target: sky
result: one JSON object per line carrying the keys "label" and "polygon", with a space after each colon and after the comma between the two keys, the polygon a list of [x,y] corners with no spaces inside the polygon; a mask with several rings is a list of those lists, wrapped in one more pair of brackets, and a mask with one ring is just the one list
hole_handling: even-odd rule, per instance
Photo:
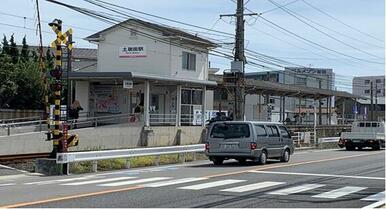
{"label": "sky", "polygon": [[[280,5],[290,4],[285,7],[299,15],[313,21],[313,28],[305,24],[276,6],[269,0],[245,0],[245,5],[248,10],[261,14],[262,18],[246,17],[245,34],[246,48],[263,54],[290,62],[292,65],[328,68],[332,68],[336,74],[336,84],[340,90],[350,90],[352,76],[385,75],[385,64],[368,63],[373,62],[384,63],[385,51],[385,0],[377,0],[272,0]],[[186,23],[234,34],[234,19],[229,17],[218,18],[220,14],[231,14],[235,12],[236,6],[233,0],[143,0],[139,1],[129,0],[112,0],[108,2]],[[40,0],[40,10],[43,29],[43,39],[44,45],[48,45],[56,37],[47,23],[56,18],[63,21],[63,31],[71,27],[74,32],[75,47],[88,48],[97,48],[96,45],[82,39],[109,26],[108,24],[61,6],[46,1]],[[25,35],[29,45],[38,45],[38,39],[36,31],[36,0],[2,0],[3,6],[0,10],[0,33],[8,37],[13,34],[19,44]],[[198,35],[216,39],[219,43],[231,43],[235,41],[231,38],[220,35],[209,35],[206,31],[171,22],[142,15],[138,17],[190,31],[194,30]],[[223,69],[230,69],[230,61],[226,59],[210,56],[211,67]],[[107,11],[81,0],[61,0],[65,3],[98,11]],[[330,18],[307,5],[306,1],[314,6],[356,29],[354,30]],[[247,65],[246,72],[259,72],[268,70]],[[287,33],[265,20],[269,21],[297,35],[296,37]],[[325,48],[323,49],[298,38],[300,36]],[[124,11],[128,15],[139,15],[132,12]],[[355,30],[359,30],[372,36],[364,35]],[[226,49],[232,46],[225,44]],[[272,66],[279,70],[283,68]]]}

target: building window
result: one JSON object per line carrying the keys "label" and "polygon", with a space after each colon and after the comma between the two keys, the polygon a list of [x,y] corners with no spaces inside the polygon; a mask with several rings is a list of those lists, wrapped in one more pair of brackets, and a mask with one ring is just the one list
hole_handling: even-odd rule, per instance
{"label": "building window", "polygon": [[270,98],[269,102],[270,104],[274,104],[275,103],[275,99],[274,98]]}
{"label": "building window", "polygon": [[378,94],[382,93],[382,92],[379,88],[376,93]]}
{"label": "building window", "polygon": [[196,70],[196,55],[191,53],[186,52],[182,52],[182,69],[194,71]]}
{"label": "building window", "polygon": [[380,79],[376,79],[376,83],[381,83],[383,81]]}
{"label": "building window", "polygon": [[365,94],[369,94],[370,92],[370,90],[365,90],[364,92]]}
{"label": "building window", "polygon": [[365,84],[370,84],[370,80],[365,80],[365,82],[364,80]]}

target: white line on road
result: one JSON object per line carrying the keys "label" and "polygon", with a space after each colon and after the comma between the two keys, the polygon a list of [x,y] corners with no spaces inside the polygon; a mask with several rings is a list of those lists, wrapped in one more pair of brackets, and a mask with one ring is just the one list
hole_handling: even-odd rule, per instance
{"label": "white line on road", "polygon": [[136,178],[137,177],[115,177],[117,178],[112,178],[102,179],[86,181],[81,182],[77,182],[62,184],[60,185],[73,186],[82,185],[91,184],[100,183],[116,181],[125,180]]}
{"label": "white line on road", "polygon": [[196,181],[205,180],[209,178],[182,178],[184,179],[180,179],[167,181],[152,183],[142,185],[140,186],[149,187],[159,187],[173,185],[187,183]]}
{"label": "white line on road", "polygon": [[306,173],[288,172],[269,171],[265,171],[254,170],[248,172],[255,173],[271,174],[288,175],[292,175],[307,176],[311,176],[328,177],[347,178],[361,179],[380,180],[385,180],[385,178],[383,177],[377,177],[359,176],[340,175],[330,174],[324,174]]}
{"label": "white line on road", "polygon": [[223,180],[217,181],[206,183],[194,185],[183,187],[178,188],[178,189],[195,190],[205,189],[208,188],[220,186],[232,184],[237,183],[244,182],[247,180],[242,180],[226,179],[228,180]]}
{"label": "white line on road", "polygon": [[15,183],[8,183],[4,184],[0,184],[0,187],[8,186],[15,185]]}
{"label": "white line on road", "polygon": [[378,208],[383,205],[385,204],[385,200],[381,200],[383,201],[379,201],[364,207],[361,209],[371,209]]}
{"label": "white line on road", "polygon": [[286,195],[298,193],[314,189],[325,186],[326,185],[318,184],[306,184],[298,186],[297,186],[284,189],[274,191],[270,192],[268,192],[268,194],[275,195]]}
{"label": "white line on road", "polygon": [[326,198],[333,199],[341,197],[347,195],[363,190],[367,188],[368,187],[361,187],[348,186],[344,187],[337,189],[326,192],[316,195],[315,195],[311,197],[322,198]]}
{"label": "white line on road", "polygon": [[23,183],[26,185],[34,185],[39,184],[37,185],[51,184],[56,183],[67,182],[79,180],[87,180],[93,178],[101,178],[105,176],[88,175],[90,176],[79,177],[75,178],[71,178],[55,180],[41,181],[33,182]]}
{"label": "white line on road", "polygon": [[262,182],[248,185],[236,187],[225,189],[220,191],[231,192],[236,192],[238,193],[245,192],[262,189],[265,188],[280,185],[285,184],[285,182],[280,182],[264,181],[266,182]]}
{"label": "white line on road", "polygon": [[385,200],[385,191],[381,192],[367,197],[361,199],[361,200],[368,201],[378,201]]}
{"label": "white line on road", "polygon": [[142,183],[154,181],[158,181],[163,180],[170,179],[170,177],[153,177],[155,178],[150,178],[134,180],[118,182],[104,184],[100,184],[96,186],[106,186],[110,187],[117,186],[129,185]]}

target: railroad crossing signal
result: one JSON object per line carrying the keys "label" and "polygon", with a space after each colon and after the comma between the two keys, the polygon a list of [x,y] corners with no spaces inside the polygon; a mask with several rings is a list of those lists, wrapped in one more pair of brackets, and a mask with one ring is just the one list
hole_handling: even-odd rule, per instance
{"label": "railroad crossing signal", "polygon": [[[55,97],[54,118],[54,129],[52,132],[53,146],[52,157],[56,157],[56,152],[66,152],[68,146],[76,146],[78,143],[78,136],[74,135],[68,136],[65,124],[62,124],[63,128],[63,131],[60,130],[61,121],[60,120],[61,110],[60,112],[61,102],[62,81],[61,80],[63,72],[62,69],[62,43],[68,46],[68,50],[72,50],[72,29],[67,30],[65,33],[62,33],[62,21],[57,19],[56,19],[51,23],[48,24],[57,35],[56,39],[51,43],[51,47],[56,48],[55,55],[56,59],[55,64],[55,69],[50,70],[50,74],[55,80],[51,87],[54,92]],[[61,142],[59,145],[59,141]]]}

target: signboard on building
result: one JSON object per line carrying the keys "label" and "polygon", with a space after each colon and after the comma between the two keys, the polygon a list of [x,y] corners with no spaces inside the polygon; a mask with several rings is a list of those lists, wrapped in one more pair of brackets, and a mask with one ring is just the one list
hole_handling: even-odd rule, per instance
{"label": "signboard on building", "polygon": [[144,45],[124,45],[119,48],[119,57],[122,58],[132,58],[147,57],[146,52],[146,46]]}
{"label": "signboard on building", "polygon": [[132,89],[133,87],[133,81],[131,80],[123,80],[123,88],[126,89]]}

